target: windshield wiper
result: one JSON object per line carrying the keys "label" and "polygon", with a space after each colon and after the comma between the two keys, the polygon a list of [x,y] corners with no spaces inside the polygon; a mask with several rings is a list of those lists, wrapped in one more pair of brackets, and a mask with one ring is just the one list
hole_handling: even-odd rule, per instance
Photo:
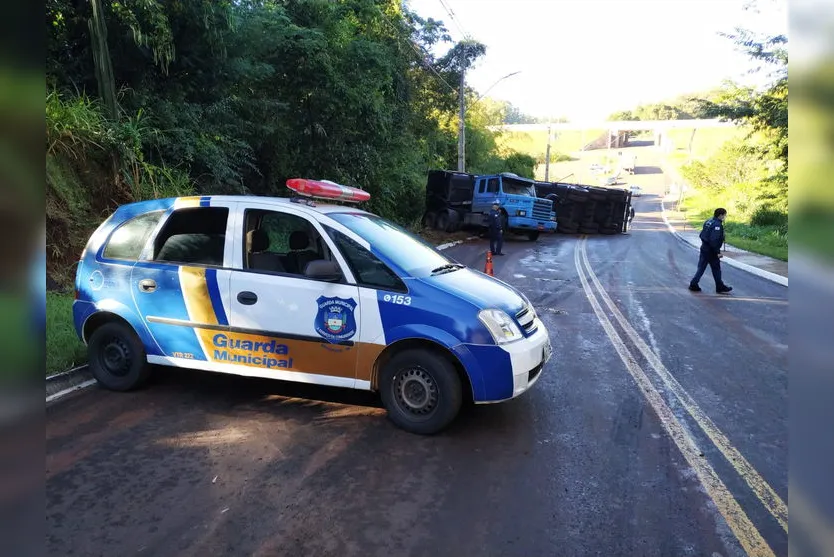
{"label": "windshield wiper", "polygon": [[440,273],[451,272],[465,267],[463,264],[450,263],[436,268],[432,270],[432,274],[436,274]]}

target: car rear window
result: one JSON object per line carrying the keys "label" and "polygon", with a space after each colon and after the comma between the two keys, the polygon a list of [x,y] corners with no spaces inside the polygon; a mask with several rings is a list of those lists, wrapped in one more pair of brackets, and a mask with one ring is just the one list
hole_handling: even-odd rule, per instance
{"label": "car rear window", "polygon": [[139,257],[151,234],[158,224],[164,212],[158,211],[137,216],[125,222],[113,232],[104,249],[103,256],[109,259],[136,261]]}

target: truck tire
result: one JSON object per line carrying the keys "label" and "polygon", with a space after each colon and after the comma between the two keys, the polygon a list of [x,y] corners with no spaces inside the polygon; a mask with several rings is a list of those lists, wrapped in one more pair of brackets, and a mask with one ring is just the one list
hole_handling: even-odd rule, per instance
{"label": "truck tire", "polygon": [[450,209],[448,212],[448,222],[445,228],[445,231],[450,233],[455,232],[459,230],[461,221],[460,216],[458,212]]}
{"label": "truck tire", "polygon": [[540,231],[530,231],[526,233],[529,240],[534,242],[537,241],[540,235]]}
{"label": "truck tire", "polygon": [[461,381],[454,366],[448,359],[433,351],[416,348],[402,351],[393,356],[381,371],[379,383],[379,392],[389,418],[398,427],[415,434],[432,435],[447,427],[457,416],[463,401]]}
{"label": "truck tire", "polygon": [[435,228],[442,231],[446,231],[449,224],[449,216],[448,211],[441,211],[437,216]]}
{"label": "truck tire", "polygon": [[431,229],[434,228],[436,223],[437,215],[434,211],[430,211],[425,213],[422,219],[422,227]]}

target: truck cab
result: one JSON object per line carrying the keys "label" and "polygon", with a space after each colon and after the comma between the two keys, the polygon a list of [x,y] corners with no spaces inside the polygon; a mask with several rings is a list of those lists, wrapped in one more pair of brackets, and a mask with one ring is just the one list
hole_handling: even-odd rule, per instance
{"label": "truck cab", "polygon": [[534,241],[542,231],[552,232],[556,231],[556,218],[551,200],[536,198],[535,182],[512,173],[502,173],[495,175],[484,175],[475,177],[472,205],[472,212],[487,215],[491,209],[492,204],[497,200],[501,207],[503,227],[505,231],[524,234]]}

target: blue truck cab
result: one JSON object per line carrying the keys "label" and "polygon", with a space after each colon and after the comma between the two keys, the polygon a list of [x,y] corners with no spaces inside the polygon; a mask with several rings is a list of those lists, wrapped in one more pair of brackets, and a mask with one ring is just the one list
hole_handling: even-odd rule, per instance
{"label": "blue truck cab", "polygon": [[537,238],[540,232],[555,232],[557,224],[551,200],[537,198],[535,190],[535,181],[510,173],[503,173],[495,175],[482,175],[476,177],[472,203],[472,212],[487,215],[496,199],[500,204],[504,231],[525,234],[533,240]]}
{"label": "blue truck cab", "polygon": [[453,232],[464,226],[475,227],[487,227],[487,216],[496,200],[501,206],[504,231],[526,234],[534,242],[542,231],[555,232],[557,223],[551,199],[537,198],[534,181],[509,173],[490,175],[478,175],[433,169],[427,176],[425,210],[422,221],[424,227]]}

